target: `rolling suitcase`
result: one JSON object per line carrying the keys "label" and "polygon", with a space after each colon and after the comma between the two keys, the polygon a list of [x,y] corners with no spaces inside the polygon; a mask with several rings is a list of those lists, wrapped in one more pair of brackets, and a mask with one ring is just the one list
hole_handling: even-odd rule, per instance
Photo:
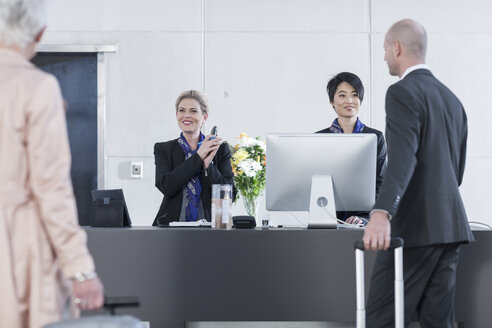
{"label": "rolling suitcase", "polygon": [[65,320],[45,326],[43,328],[145,328],[139,319],[133,316],[127,315],[114,316],[115,314],[115,308],[124,307],[138,307],[140,303],[137,297],[105,297],[104,307],[110,314],[110,316],[98,315],[85,317],[78,319]]}
{"label": "rolling suitcase", "polygon": [[[395,296],[395,328],[404,328],[404,292],[403,269],[403,238],[391,238],[390,249],[394,249],[395,265],[395,278],[394,282]],[[359,328],[366,328],[365,321],[366,317],[365,308],[364,268],[364,243],[360,240],[355,242],[354,249],[355,247],[356,267],[356,295],[357,304],[356,327]]]}

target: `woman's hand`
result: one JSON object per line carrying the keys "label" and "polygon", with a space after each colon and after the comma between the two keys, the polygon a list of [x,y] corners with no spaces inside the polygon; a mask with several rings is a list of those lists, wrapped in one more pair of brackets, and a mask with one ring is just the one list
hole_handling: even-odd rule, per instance
{"label": "woman's hand", "polygon": [[92,310],[97,309],[102,307],[104,303],[104,288],[101,282],[98,277],[92,279],[81,282],[75,281],[73,283],[73,292],[74,302],[80,309],[85,310]]}
{"label": "woman's hand", "polygon": [[222,139],[213,135],[207,135],[203,141],[200,147],[197,152],[204,162],[204,167],[207,168],[217,152],[222,142]]}
{"label": "woman's hand", "polygon": [[351,224],[363,224],[364,222],[365,221],[361,218],[357,216],[350,216],[352,217],[347,218],[345,222]]}

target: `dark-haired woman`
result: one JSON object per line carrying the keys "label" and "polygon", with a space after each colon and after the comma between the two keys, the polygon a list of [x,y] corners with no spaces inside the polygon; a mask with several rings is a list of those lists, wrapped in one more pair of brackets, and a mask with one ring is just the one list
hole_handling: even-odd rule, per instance
{"label": "dark-haired woman", "polygon": [[[359,120],[358,115],[364,94],[364,88],[362,83],[358,76],[349,72],[342,72],[333,77],[327,84],[327,92],[332,106],[337,114],[337,118],[333,122],[331,126],[316,133],[372,133],[377,135],[377,161],[376,184],[376,196],[381,185],[386,164],[386,145],[383,133],[380,131],[367,126]],[[366,223],[364,219],[369,216],[367,212],[337,212],[337,218],[348,223]]]}

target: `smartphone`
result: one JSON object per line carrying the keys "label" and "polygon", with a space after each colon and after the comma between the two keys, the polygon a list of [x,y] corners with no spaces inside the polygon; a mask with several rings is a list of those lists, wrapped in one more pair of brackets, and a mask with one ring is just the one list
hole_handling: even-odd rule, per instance
{"label": "smartphone", "polygon": [[[217,126],[214,126],[212,129],[210,134],[216,136],[217,136]],[[211,140],[215,138],[216,137],[212,137],[208,140]]]}
{"label": "smartphone", "polygon": [[[212,140],[216,138],[217,134],[217,126],[213,126],[213,127],[210,134],[214,136],[211,136],[209,140]],[[202,144],[202,141],[201,141],[197,144],[200,145]]]}

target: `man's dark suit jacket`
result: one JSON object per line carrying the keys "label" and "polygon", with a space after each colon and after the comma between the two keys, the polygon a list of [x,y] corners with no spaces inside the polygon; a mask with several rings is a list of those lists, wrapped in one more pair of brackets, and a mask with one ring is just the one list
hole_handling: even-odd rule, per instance
{"label": "man's dark suit jacket", "polygon": [[231,156],[228,144],[224,143],[220,146],[213,160],[205,171],[203,167],[203,161],[197,153],[185,161],[185,155],[178,143],[176,139],[166,142],[156,143],[154,147],[154,151],[156,171],[156,178],[155,185],[164,195],[162,203],[154,221],[153,225],[157,225],[157,219],[160,218],[158,223],[167,224],[172,221],[179,221],[183,197],[183,188],[190,178],[199,171],[200,173],[200,181],[202,188],[201,199],[206,220],[211,222],[211,192],[212,184],[229,184],[233,185],[233,174],[230,160]]}
{"label": "man's dark suit jacket", "polygon": [[[382,183],[385,170],[386,166],[386,144],[384,136],[382,132],[378,130],[365,126],[360,133],[371,133],[377,135],[377,150],[376,183],[376,196],[378,195],[380,187]],[[351,216],[355,216],[368,217],[370,212],[352,211],[337,211],[336,214],[339,220],[345,220]],[[328,128],[315,132],[318,133],[334,133]],[[362,162],[361,165],[365,165]]]}
{"label": "man's dark suit jacket", "polygon": [[465,165],[467,133],[467,119],[463,106],[455,95],[426,69],[417,69],[389,88],[386,97],[386,137],[388,148],[388,164],[382,186],[374,208],[388,211],[393,216],[391,223],[392,235],[404,238],[406,247],[422,246],[448,243],[473,241],[473,236],[469,228],[467,218],[458,188],[462,181]]}

